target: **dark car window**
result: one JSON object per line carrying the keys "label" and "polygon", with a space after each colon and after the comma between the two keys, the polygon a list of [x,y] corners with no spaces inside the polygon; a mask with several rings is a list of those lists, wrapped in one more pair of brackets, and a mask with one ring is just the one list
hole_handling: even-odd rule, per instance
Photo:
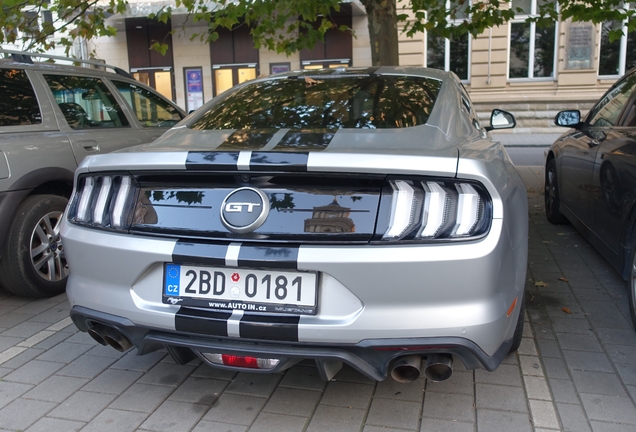
{"label": "dark car window", "polygon": [[0,126],[11,126],[40,124],[42,121],[40,110],[35,93],[27,76],[24,70],[14,69],[0,69]]}
{"label": "dark car window", "polygon": [[625,105],[629,100],[636,86],[636,75],[633,75],[620,82],[607,93],[592,110],[588,117],[588,125],[595,127],[615,126]]}
{"label": "dark car window", "polygon": [[103,128],[111,128],[129,126],[129,123],[112,94],[101,80],[96,78],[76,76],[44,75],[47,82],[65,118],[72,129]]}
{"label": "dark car window", "polygon": [[192,129],[249,129],[272,128],[401,128],[425,124],[432,110],[442,82],[431,78],[371,75],[342,76],[338,77],[315,75],[272,80],[250,84],[230,95],[225,99],[211,107],[207,113],[192,125]]}
{"label": "dark car window", "polygon": [[131,83],[113,80],[112,81],[124,98],[128,102],[140,123],[145,127],[170,127],[177,123],[183,118],[177,109],[159,96],[141,87]]}

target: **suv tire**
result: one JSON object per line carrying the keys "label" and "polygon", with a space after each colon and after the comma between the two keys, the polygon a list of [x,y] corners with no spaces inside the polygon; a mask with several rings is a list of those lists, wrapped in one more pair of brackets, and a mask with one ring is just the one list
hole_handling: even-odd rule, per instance
{"label": "suv tire", "polygon": [[545,191],[544,195],[546,216],[549,222],[553,224],[567,224],[568,222],[567,218],[560,212],[560,192],[558,188],[558,182],[556,164],[555,159],[550,159],[547,163],[545,173]]}
{"label": "suv tire", "polygon": [[68,268],[64,255],[59,233],[63,214],[67,203],[67,198],[55,195],[34,195],[29,197],[19,206],[5,243],[3,257],[0,261],[0,284],[7,290],[19,296],[38,297],[51,297],[64,292],[68,275]]}

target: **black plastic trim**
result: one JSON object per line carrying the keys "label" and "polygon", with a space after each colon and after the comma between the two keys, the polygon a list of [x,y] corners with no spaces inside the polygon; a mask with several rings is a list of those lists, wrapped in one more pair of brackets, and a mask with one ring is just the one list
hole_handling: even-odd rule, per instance
{"label": "black plastic trim", "polygon": [[238,267],[292,269],[297,270],[299,246],[290,246],[258,245],[242,244],[239,252],[238,261]]}
{"label": "black plastic trim", "polygon": [[225,312],[192,308],[185,307],[181,307],[175,316],[175,330],[183,332],[228,337],[227,328],[227,321],[233,312]]}
{"label": "black plastic trim", "polygon": [[251,155],[250,163],[249,167],[251,171],[269,171],[279,169],[290,172],[302,172],[307,171],[308,157],[310,153],[304,152],[253,152]]}
{"label": "black plastic trim", "polygon": [[212,243],[201,243],[182,241],[177,242],[173,250],[172,259],[172,263],[185,264],[201,264],[213,266],[226,266],[225,258],[228,247],[228,244]]}
{"label": "black plastic trim", "polygon": [[239,326],[239,333],[242,338],[298,342],[298,325],[300,318],[299,316],[284,316],[262,315],[250,315],[246,314],[241,318]]}
{"label": "black plastic trim", "polygon": [[187,170],[225,170],[234,171],[238,170],[237,165],[239,154],[239,152],[190,151],[187,156],[185,166]]}

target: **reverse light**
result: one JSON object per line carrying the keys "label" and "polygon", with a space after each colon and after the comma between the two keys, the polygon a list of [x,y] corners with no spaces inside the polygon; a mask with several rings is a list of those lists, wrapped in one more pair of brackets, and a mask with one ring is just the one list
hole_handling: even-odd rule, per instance
{"label": "reverse light", "polygon": [[468,239],[482,235],[489,229],[491,217],[491,201],[484,188],[476,182],[471,182],[452,180],[434,180],[422,181],[388,180],[392,191],[384,194],[383,199],[390,199],[390,216],[388,225],[382,237],[384,241],[418,240],[422,241],[439,240]]}
{"label": "reverse light", "polygon": [[278,365],[280,361],[279,359],[262,358],[247,356],[240,356],[227,354],[209,353],[201,353],[205,358],[212,363],[222,365],[244,368],[259,369],[271,369]]}

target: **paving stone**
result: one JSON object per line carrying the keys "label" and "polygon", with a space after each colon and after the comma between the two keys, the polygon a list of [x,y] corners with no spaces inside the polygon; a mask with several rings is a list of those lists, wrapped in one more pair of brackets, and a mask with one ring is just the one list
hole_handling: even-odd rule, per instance
{"label": "paving stone", "polygon": [[306,432],[312,432],[336,431],[341,432],[358,432],[361,428],[366,410],[333,406],[319,405],[311,419]]}
{"label": "paving stone", "polygon": [[497,384],[522,387],[522,381],[520,371],[518,366],[504,365],[500,365],[494,372],[490,372],[480,369],[475,370],[475,382],[487,383],[492,384]]}
{"label": "paving stone", "polygon": [[586,335],[567,333],[556,333],[559,344],[562,350],[568,350],[585,351],[600,352],[604,351],[595,334]]}
{"label": "paving stone", "polygon": [[216,403],[212,406],[202,420],[208,421],[219,422],[231,420],[233,424],[243,425],[247,426],[251,424],[263,408],[267,401],[267,399],[261,397],[257,397],[235,394],[223,393]]}
{"label": "paving stone", "polygon": [[590,424],[594,432],[631,432],[634,430],[633,425],[622,424],[608,423],[596,421],[591,421]]}
{"label": "paving stone", "polygon": [[208,409],[208,407],[203,405],[192,404],[174,401],[166,401],[150,415],[146,421],[142,423],[141,428],[155,431],[172,432],[188,431],[195,425]]}
{"label": "paving stone", "polygon": [[73,343],[77,343],[89,345],[99,346],[107,348],[111,351],[118,352],[112,348],[113,347],[100,345],[86,332],[80,331],[67,338],[65,342]]}
{"label": "paving stone", "polygon": [[627,395],[620,381],[614,373],[608,373],[585,371],[572,371],[571,374],[576,387],[579,393],[586,393],[604,395],[626,397]]}
{"label": "paving stone", "polygon": [[536,376],[544,376],[544,372],[539,357],[529,356],[519,356],[520,365],[521,367],[521,371],[523,375]]}
{"label": "paving stone", "polygon": [[[407,383],[401,383],[389,378],[385,380],[377,383],[375,390],[375,397],[387,398],[410,401],[421,403],[423,397],[426,380],[423,378]],[[466,372],[460,372],[460,374],[466,374]],[[451,378],[454,378],[454,373]],[[444,381],[448,382],[449,380]]]}
{"label": "paving stone", "polygon": [[204,421],[200,421],[197,425],[191,432],[246,432],[248,427],[238,425],[216,422]]}
{"label": "paving stone", "polygon": [[88,382],[88,380],[86,379],[53,375],[24,395],[25,398],[54,402],[58,403],[63,401]]}
{"label": "paving stone", "polygon": [[372,425],[393,427],[405,429],[417,429],[420,415],[421,404],[413,402],[399,401],[390,399],[386,399],[374,397],[372,404],[367,416],[366,423]]}
{"label": "paving stone", "polygon": [[38,314],[32,318],[32,321],[42,322],[40,323],[54,324],[60,321],[69,316],[69,310],[65,308],[57,306],[55,306],[47,310]]}
{"label": "paving stone", "polygon": [[16,369],[24,365],[30,361],[36,358],[45,351],[41,349],[29,348],[21,353],[2,364],[2,366],[8,368],[12,369]]}
{"label": "paving stone", "polygon": [[196,377],[210,378],[215,379],[226,380],[231,381],[234,377],[238,375],[238,372],[234,371],[216,368],[210,366],[206,364],[201,364],[192,374],[191,376]]}
{"label": "paving stone", "polygon": [[497,409],[509,411],[527,412],[526,400],[523,388],[479,383],[476,386],[476,402],[478,408],[482,408]]}
{"label": "paving stone", "polygon": [[55,403],[18,398],[0,410],[0,427],[11,430],[26,430],[29,426],[33,424],[48,412],[55,407]]}
{"label": "paving stone", "polygon": [[146,384],[136,383],[129,388],[118,398],[110,405],[110,408],[142,412],[149,413],[153,411],[174,391],[173,387],[150,385]]}
{"label": "paving stone", "polygon": [[166,356],[166,352],[162,351],[153,352],[142,356],[137,356],[137,350],[133,349],[118,361],[110,367],[116,369],[133,370],[145,372],[149,370],[163,358]]}
{"label": "paving stone", "polygon": [[537,339],[536,342],[540,357],[544,358],[547,357],[561,358],[562,356],[561,350],[559,345],[557,341],[544,339]]}
{"label": "paving stone", "polygon": [[[21,323],[26,321],[35,316],[35,314],[24,314],[12,312],[0,316],[0,327],[9,329]],[[1,342],[0,343],[0,347],[2,347]]]}
{"label": "paving stone", "polygon": [[608,345],[606,348],[608,354],[611,360],[616,363],[629,364],[636,367],[636,346],[614,345]]}
{"label": "paving stone", "polygon": [[474,371],[464,372],[454,372],[448,380],[441,382],[437,382],[427,381],[426,386],[426,391],[429,392],[454,393],[459,393],[463,394],[474,395]]}
{"label": "paving stone", "polygon": [[234,380],[230,384],[226,390],[226,392],[243,394],[247,395],[264,397],[268,397],[273,391],[282,377],[277,374],[262,374],[242,372],[238,374]]}
{"label": "paving stone", "polygon": [[442,418],[454,421],[475,422],[475,414],[474,399],[471,395],[451,394],[427,392],[424,401],[423,416],[430,418]]}
{"label": "paving stone", "polygon": [[115,397],[112,395],[86,392],[82,391],[78,391],[52,411],[48,416],[59,418],[78,421],[88,422],[106,407]]}
{"label": "paving stone", "polygon": [[229,382],[222,380],[217,380],[208,378],[196,377],[191,376],[176,389],[169,398],[169,400],[192,403],[210,406],[215,403],[220,395],[227,386]]}
{"label": "paving stone", "polygon": [[86,355],[83,355],[78,358],[56,373],[61,375],[92,379],[98,375],[116,360],[110,358]]}
{"label": "paving stone", "polygon": [[532,431],[532,426],[529,418],[527,414],[523,414],[510,412],[494,411],[482,409],[477,409],[477,428],[479,431],[498,432],[505,432],[516,431],[514,432]]}
{"label": "paving stone", "polygon": [[62,342],[58,344],[41,355],[38,360],[63,363],[70,363],[79,357],[91,348],[91,345]]}
{"label": "paving stone", "polygon": [[371,425],[368,425],[364,426],[363,432],[402,432],[406,431],[404,429],[400,429],[385,427],[380,427]]}
{"label": "paving stone", "polygon": [[551,401],[552,397],[550,393],[546,379],[544,377],[524,376],[524,381],[526,393],[528,398],[530,399],[547,400]]}
{"label": "paving stone", "polygon": [[604,344],[629,345],[636,345],[636,332],[631,328],[629,329],[601,329],[597,330],[597,335],[599,340]]}
{"label": "paving stone", "polygon": [[552,327],[556,333],[571,333],[588,335],[593,333],[587,320],[568,317],[562,318],[552,318]]}
{"label": "paving stone", "polygon": [[321,400],[321,404],[367,409],[374,391],[374,385],[349,382],[333,381],[328,383],[327,387]]}
{"label": "paving stone", "polygon": [[82,432],[102,432],[106,431],[119,432],[134,432],[140,424],[146,419],[147,414],[122,410],[116,410],[108,408],[103,411],[82,429]]}
{"label": "paving stone", "polygon": [[557,403],[557,409],[562,425],[564,431],[571,432],[582,432],[591,431],[588,420],[582,407],[577,404],[567,404]]}
{"label": "paving stone", "polygon": [[279,384],[279,386],[311,390],[322,390],[326,387],[327,383],[320,378],[318,371],[315,367],[299,366],[298,365],[288,369]]}
{"label": "paving stone", "polygon": [[67,420],[44,417],[39,420],[25,431],[28,432],[74,432],[78,431],[84,427],[86,423]]}
{"label": "paving stone", "polygon": [[34,348],[45,350],[49,350],[59,344],[65,341],[74,334],[69,332],[64,331],[60,331],[45,339],[41,342],[35,345],[34,344]]}
{"label": "paving stone", "polygon": [[534,324],[533,322],[532,326],[534,335],[536,339],[556,340],[556,336],[552,328],[551,324],[541,323],[543,324]]}
{"label": "paving stone", "polygon": [[573,370],[580,370],[602,372],[613,372],[612,366],[607,357],[604,353],[595,353],[589,352],[584,355],[576,351],[567,351],[563,350],[565,361],[568,367]]}
{"label": "paving stone", "polygon": [[108,369],[92,380],[82,389],[85,391],[97,392],[99,393],[120,394],[133,384],[138,378],[142,376],[142,372],[134,371],[128,371],[112,369]]}
{"label": "paving stone", "polygon": [[[437,419],[423,418],[420,430],[420,432],[473,432],[475,427],[475,423],[463,423],[458,421]],[[384,429],[378,429],[378,432],[384,431]],[[366,428],[365,428],[364,432],[368,432]]]}
{"label": "paving stone", "polygon": [[565,403],[578,404],[579,401],[575,387],[573,382],[569,380],[565,380],[559,379],[549,378],[549,384],[553,394],[554,401],[559,402]]}
{"label": "paving stone", "polygon": [[0,381],[0,408],[1,408],[9,404],[34,387],[32,385]]}
{"label": "paving stone", "polygon": [[50,325],[46,323],[35,322],[31,321],[26,321],[10,328],[2,333],[2,336],[22,338],[28,338],[39,332]]}
{"label": "paving stone", "polygon": [[621,364],[615,363],[614,365],[622,382],[628,385],[636,385],[636,369],[633,365],[625,364]]}
{"label": "paving stone", "polygon": [[64,364],[47,361],[32,360],[3,378],[6,381],[18,382],[30,384],[38,384],[40,383],[64,366]]}
{"label": "paving stone", "polygon": [[579,394],[589,420],[597,420],[611,422],[626,423],[636,425],[636,410],[632,401],[628,398],[615,397],[602,395],[590,394]]}
{"label": "paving stone", "polygon": [[551,401],[535,400],[529,400],[530,411],[535,428],[539,427],[555,429],[559,429],[559,424],[554,406]]}
{"label": "paving stone", "polygon": [[195,368],[194,366],[182,365],[160,362],[138,380],[139,383],[146,384],[164,385],[167,386],[176,387],[188,377],[192,373]]}
{"label": "paving stone", "polygon": [[304,427],[308,422],[308,418],[295,416],[296,415],[285,415],[267,412],[262,412],[258,417],[250,429],[250,432],[293,432],[302,431]]}
{"label": "paving stone", "polygon": [[534,355],[534,356],[538,355],[534,341],[534,339],[530,337],[522,337],[522,341],[521,344],[518,349],[517,352],[522,355]]}
{"label": "paving stone", "polygon": [[[278,387],[269,399],[263,410],[270,413],[287,414],[308,417],[312,414],[323,393],[317,391]],[[368,408],[365,404],[364,409]]]}

